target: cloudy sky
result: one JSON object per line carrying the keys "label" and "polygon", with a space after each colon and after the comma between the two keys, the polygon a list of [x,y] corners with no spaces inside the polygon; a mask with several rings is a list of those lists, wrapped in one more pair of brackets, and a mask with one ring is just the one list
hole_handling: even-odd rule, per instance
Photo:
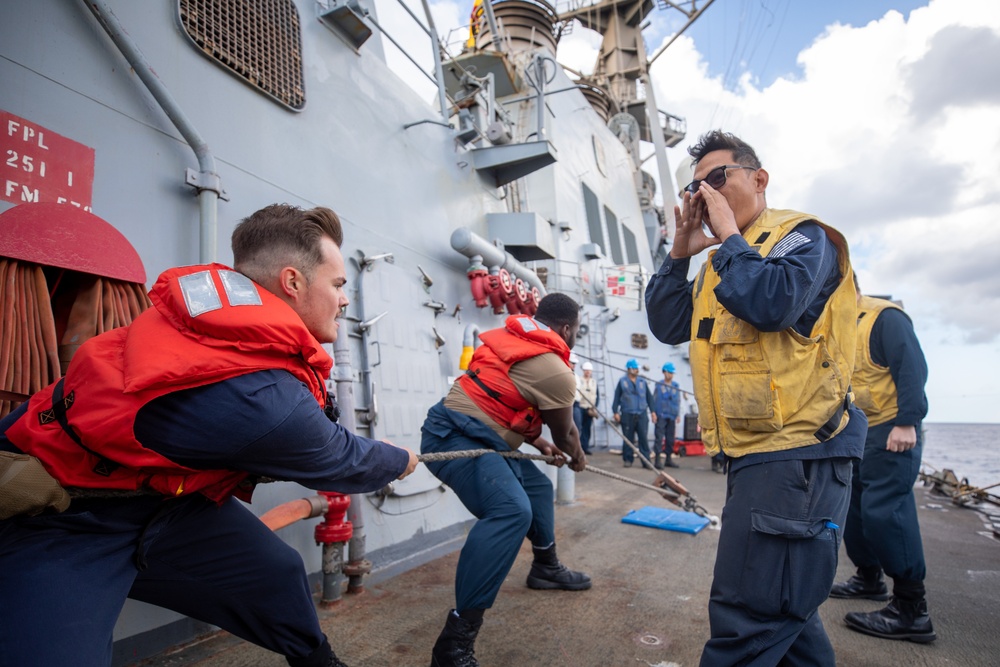
{"label": "cloudy sky", "polygon": [[[864,292],[901,298],[914,321],[930,367],[928,422],[1000,422],[1000,99],[1000,3],[995,0],[841,0],[837,2],[804,2],[800,0],[718,0],[652,64],[652,74],[659,108],[687,119],[688,139],[668,152],[672,167],[679,165],[698,135],[717,126],[736,133],[754,145],[770,175],[769,204],[811,212],[847,234],[854,262]],[[560,42],[558,60],[575,69],[592,71],[601,37],[578,26]],[[680,14],[654,10],[644,36],[651,55],[678,29]],[[432,2],[439,34],[466,21],[471,3]]]}

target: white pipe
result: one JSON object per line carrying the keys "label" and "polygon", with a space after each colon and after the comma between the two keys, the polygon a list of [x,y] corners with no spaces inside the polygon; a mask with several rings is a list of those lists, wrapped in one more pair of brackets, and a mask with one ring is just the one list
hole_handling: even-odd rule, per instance
{"label": "white pipe", "polygon": [[465,227],[458,227],[452,234],[450,242],[454,250],[470,258],[480,255],[484,266],[491,268],[496,267],[506,269],[529,285],[537,288],[541,296],[546,296],[546,289],[536,273],[516,260],[510,253],[500,249]]}
{"label": "white pipe", "polygon": [[217,203],[222,190],[214,159],[207,145],[155,72],[144,55],[103,0],[83,0],[83,4],[90,10],[165,113],[193,150],[198,160],[200,172],[194,177],[188,176],[185,181],[198,190],[200,218],[200,242],[199,259],[202,264],[214,262],[217,257]]}

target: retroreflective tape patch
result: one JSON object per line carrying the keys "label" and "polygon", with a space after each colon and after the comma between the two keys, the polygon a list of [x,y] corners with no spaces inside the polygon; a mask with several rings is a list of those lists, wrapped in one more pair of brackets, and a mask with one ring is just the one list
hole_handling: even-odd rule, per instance
{"label": "retroreflective tape patch", "polygon": [[219,274],[225,290],[228,301],[231,306],[242,306],[251,305],[258,306],[262,305],[262,300],[255,284],[246,276],[238,272],[226,270],[220,270]]}
{"label": "retroreflective tape patch", "polygon": [[180,277],[178,281],[189,313],[192,318],[208,312],[222,308],[222,303],[219,294],[209,271],[206,270]]}

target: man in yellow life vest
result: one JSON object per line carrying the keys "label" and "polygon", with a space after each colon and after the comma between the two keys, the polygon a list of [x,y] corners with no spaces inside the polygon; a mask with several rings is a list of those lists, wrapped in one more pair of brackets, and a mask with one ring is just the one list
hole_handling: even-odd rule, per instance
{"label": "man in yellow life vest", "polygon": [[929,407],[924,389],[928,373],[925,358],[909,317],[892,301],[862,296],[858,288],[858,350],[852,384],[857,404],[868,416],[869,424],[863,460],[855,462],[851,503],[843,538],[848,556],[857,567],[857,575],[832,587],[830,598],[887,600],[890,596],[883,580],[883,571],[893,579],[893,596],[886,607],[875,612],[849,612],[844,619],[851,629],[874,636],[928,643],[937,639],[926,606],[924,581],[926,569],[913,489],[920,466],[922,449],[921,423]]}
{"label": "man in yellow life vest", "polygon": [[[695,180],[684,188],[681,207],[675,207],[676,232],[671,252],[646,289],[648,322],[655,337],[670,345],[689,341],[692,375],[703,439],[711,454],[723,451],[730,459],[725,506],[709,606],[711,634],[702,654],[702,667],[729,665],[835,665],[835,654],[816,611],[833,583],[849,500],[852,461],[861,457],[867,424],[863,413],[851,405],[849,387],[855,357],[857,309],[847,245],[842,235],[810,214],[767,208],[765,194],[769,178],[752,147],[737,137],[717,130],[705,134],[692,149]],[[717,244],[694,281],[687,281],[689,258]]]}

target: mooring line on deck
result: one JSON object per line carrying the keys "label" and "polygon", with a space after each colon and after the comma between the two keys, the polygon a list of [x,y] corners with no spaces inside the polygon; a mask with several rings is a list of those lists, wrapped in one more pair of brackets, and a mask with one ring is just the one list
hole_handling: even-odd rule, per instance
{"label": "mooring line on deck", "polygon": [[[593,473],[655,492],[685,510],[709,519],[714,523],[713,517],[697,501],[689,492],[680,492],[675,489],[646,483],[587,464],[585,470]],[[543,461],[550,464],[554,463],[557,457],[539,454],[533,454],[516,451],[500,451],[482,448],[484,449],[461,450],[417,455],[418,461],[423,463],[475,458],[490,454],[495,454],[505,458]],[[677,494],[678,499],[670,498],[670,490]],[[680,497],[684,500],[679,502]]]}

